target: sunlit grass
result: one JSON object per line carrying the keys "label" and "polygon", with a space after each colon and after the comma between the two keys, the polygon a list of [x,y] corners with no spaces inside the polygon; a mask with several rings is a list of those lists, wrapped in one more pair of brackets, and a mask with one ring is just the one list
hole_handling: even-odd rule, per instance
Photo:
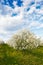
{"label": "sunlit grass", "polygon": [[16,50],[9,46],[10,45],[4,44],[0,44],[0,65],[43,65],[43,47],[40,46],[40,47],[30,50]]}

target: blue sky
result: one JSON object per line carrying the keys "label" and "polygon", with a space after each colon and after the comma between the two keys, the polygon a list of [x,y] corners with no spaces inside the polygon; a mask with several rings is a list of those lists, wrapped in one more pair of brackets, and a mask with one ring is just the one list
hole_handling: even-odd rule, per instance
{"label": "blue sky", "polygon": [[43,40],[43,0],[0,0],[0,38],[4,40],[8,40],[12,35],[20,30],[25,29],[29,29],[30,30],[39,37],[41,37]]}

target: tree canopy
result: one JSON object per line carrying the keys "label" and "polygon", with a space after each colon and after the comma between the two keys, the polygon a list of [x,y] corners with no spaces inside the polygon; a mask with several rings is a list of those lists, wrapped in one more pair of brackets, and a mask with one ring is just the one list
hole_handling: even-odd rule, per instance
{"label": "tree canopy", "polygon": [[10,44],[16,48],[17,49],[31,49],[37,47],[40,43],[40,39],[35,36],[34,34],[27,30],[23,30],[17,34],[14,35],[10,41]]}

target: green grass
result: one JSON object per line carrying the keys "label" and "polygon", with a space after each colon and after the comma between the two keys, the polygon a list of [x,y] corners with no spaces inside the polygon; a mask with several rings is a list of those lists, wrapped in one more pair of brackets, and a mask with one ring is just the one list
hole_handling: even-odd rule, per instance
{"label": "green grass", "polygon": [[43,65],[43,47],[39,46],[40,47],[30,50],[23,50],[19,51],[21,50],[16,50],[8,45],[6,44],[0,44],[0,65]]}

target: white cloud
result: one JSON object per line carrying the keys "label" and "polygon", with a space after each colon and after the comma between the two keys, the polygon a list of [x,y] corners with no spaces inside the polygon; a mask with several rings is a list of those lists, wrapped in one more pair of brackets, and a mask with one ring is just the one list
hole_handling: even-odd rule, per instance
{"label": "white cloud", "polygon": [[13,28],[18,25],[22,23],[22,15],[21,15],[14,17],[8,16],[4,16],[0,15],[0,34],[10,35],[9,34],[15,31],[10,32],[6,29],[9,28],[11,29],[13,26]]}
{"label": "white cloud", "polygon": [[[21,24],[23,24],[24,23],[25,26],[24,25],[22,29],[24,28],[30,28],[30,29],[33,27],[38,29],[40,29],[41,27],[43,27],[43,24],[40,24],[40,22],[38,21],[43,20],[43,16],[40,15],[43,14],[43,9],[42,6],[40,5],[41,6],[41,9],[36,9],[36,6],[37,6],[36,3],[37,3],[37,0],[35,0],[35,1],[34,0],[23,0],[23,6],[22,7],[17,6],[16,4],[17,2],[13,2],[14,5],[16,7],[13,9],[12,8],[6,5],[7,6],[0,4],[0,34],[7,35],[6,37],[7,37],[13,34],[15,30],[12,31],[10,31],[6,29],[11,29],[11,28],[14,28],[15,26],[21,25],[22,26]],[[17,16],[12,17],[11,15],[14,13],[17,13]],[[31,3],[31,1],[33,2],[34,1],[35,2],[35,4],[32,5],[32,6],[29,5]],[[27,8],[30,8],[30,10],[29,11],[27,11]],[[38,14],[40,14],[39,16]],[[34,13],[34,12],[36,12]],[[37,13],[35,14],[35,13]],[[39,18],[41,18],[39,19]],[[39,1],[39,0],[38,0]],[[4,15],[3,15],[4,14]],[[37,19],[37,20],[36,20]]]}

